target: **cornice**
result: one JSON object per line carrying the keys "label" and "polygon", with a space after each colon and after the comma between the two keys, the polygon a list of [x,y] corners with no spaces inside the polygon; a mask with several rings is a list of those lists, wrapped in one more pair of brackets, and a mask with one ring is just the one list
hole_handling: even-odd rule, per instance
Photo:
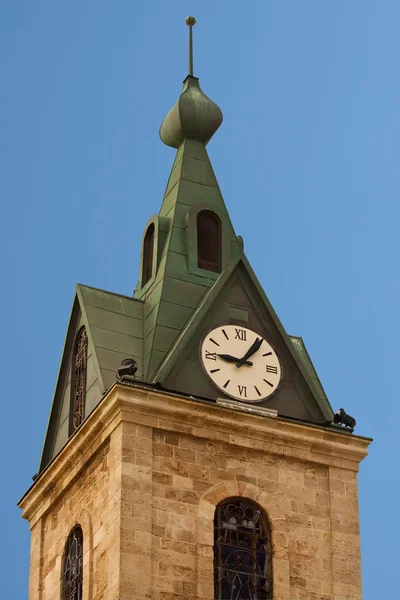
{"label": "cornice", "polygon": [[[118,400],[118,395],[113,387],[109,392],[62,449],[35,481],[17,504],[23,511],[22,517],[30,521],[31,527],[36,522],[37,518],[45,514],[51,504],[57,499],[59,495],[76,477],[80,472],[109,439],[111,433],[119,423],[122,415]],[[35,517],[36,512],[40,513]]]}
{"label": "cornice", "polygon": [[[356,471],[358,463],[366,457],[370,439],[335,430],[299,423],[294,423],[285,419],[243,413],[212,403],[189,399],[152,390],[145,390],[123,386],[116,386],[120,388],[119,399],[124,415],[123,420],[135,421],[134,413],[138,413],[158,419],[158,428],[186,432],[198,437],[221,441],[227,443],[267,451],[271,454],[285,455],[299,458],[298,449],[310,452],[310,461],[329,464],[335,463],[339,466],[345,466],[341,461],[349,461],[356,464],[352,466]],[[151,396],[151,403],[147,400]],[[153,426],[157,426],[155,420]]]}
{"label": "cornice", "polygon": [[248,414],[214,404],[137,386],[116,385],[106,394],[101,402],[66,445],[42,473],[18,503],[23,512],[23,517],[29,520],[32,526],[41,515],[45,514],[51,505],[95,455],[108,441],[113,430],[123,421],[149,425],[155,428],[188,434],[200,438],[275,455],[349,469],[357,471],[359,463],[365,458],[370,439],[300,423],[294,423],[280,418]]}

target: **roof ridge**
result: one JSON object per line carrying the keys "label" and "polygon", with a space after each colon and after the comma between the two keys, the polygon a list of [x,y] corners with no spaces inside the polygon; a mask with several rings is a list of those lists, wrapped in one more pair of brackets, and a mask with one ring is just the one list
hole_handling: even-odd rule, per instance
{"label": "roof ridge", "polygon": [[75,284],[80,287],[84,287],[93,290],[106,293],[111,295],[128,299],[137,302],[144,304],[144,300],[137,298],[133,296],[127,296],[127,295],[114,292],[100,288],[94,286],[90,286],[86,284],[79,283]]}

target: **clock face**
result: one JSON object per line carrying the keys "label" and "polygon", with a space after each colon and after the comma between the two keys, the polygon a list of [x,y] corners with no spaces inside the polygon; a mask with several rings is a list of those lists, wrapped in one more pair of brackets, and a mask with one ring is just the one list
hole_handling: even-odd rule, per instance
{"label": "clock face", "polygon": [[260,402],[273,394],[279,385],[282,372],[279,360],[273,348],[262,336],[247,328],[236,325],[224,325],[216,328],[206,335],[201,345],[201,360],[204,368],[213,382],[223,393],[236,399],[248,402]]}

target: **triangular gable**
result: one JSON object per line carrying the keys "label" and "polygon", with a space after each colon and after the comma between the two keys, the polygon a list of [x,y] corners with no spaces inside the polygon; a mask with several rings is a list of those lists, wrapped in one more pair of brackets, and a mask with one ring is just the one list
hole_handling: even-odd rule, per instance
{"label": "triangular gable", "polygon": [[283,362],[284,377],[280,387],[271,399],[265,401],[265,405],[278,410],[279,414],[318,423],[332,421],[333,412],[327,399],[303,344],[288,336],[259,283],[246,258],[243,257],[229,266],[211,288],[178,337],[154,376],[153,382],[158,382],[168,388],[183,391],[190,389],[192,394],[212,398],[221,397],[222,393],[214,387],[203,372],[198,360],[198,345],[205,332],[220,324],[231,321],[247,323],[251,327],[264,332],[277,349]]}
{"label": "triangular gable", "polygon": [[46,466],[62,448],[68,440],[71,375],[71,364],[74,345],[77,333],[81,327],[85,326],[88,337],[88,373],[87,382],[91,387],[103,389],[104,387],[94,350],[84,305],[77,292],[74,299],[66,335],[54,394],[48,422],[44,445],[41,458],[39,472],[43,470]]}
{"label": "triangular gable", "polygon": [[77,333],[81,327],[85,325],[88,341],[85,413],[85,418],[90,414],[101,400],[104,394],[114,384],[116,371],[124,358],[134,358],[138,364],[137,379],[141,378],[143,331],[143,303],[134,299],[78,284],[71,313],[55,388],[40,465],[41,472],[68,441],[72,353]]}

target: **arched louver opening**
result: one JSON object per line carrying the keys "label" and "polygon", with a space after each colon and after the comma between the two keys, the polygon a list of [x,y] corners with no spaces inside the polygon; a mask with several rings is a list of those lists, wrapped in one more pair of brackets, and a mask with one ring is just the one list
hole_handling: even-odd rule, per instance
{"label": "arched louver opening", "polygon": [[150,279],[152,275],[153,267],[154,238],[154,232],[155,230],[154,223],[151,223],[148,228],[145,235],[143,246],[142,274],[141,286],[143,287]]}
{"label": "arched louver opening", "polygon": [[232,599],[237,600],[272,600],[272,565],[270,528],[266,516],[258,505],[247,499],[241,498],[229,498],[218,505],[215,512],[214,523],[214,600],[221,600]]}
{"label": "arched louver opening", "polygon": [[222,269],[222,230],[220,218],[212,212],[206,210],[198,213],[197,218],[197,240],[198,262],[198,267],[204,269],[220,273]]}
{"label": "arched louver opening", "polygon": [[70,414],[69,423],[69,435],[79,428],[84,419],[86,388],[87,362],[88,337],[84,325],[79,331],[76,338],[71,368],[72,369],[71,386]]}
{"label": "arched louver opening", "polygon": [[62,600],[82,600],[83,566],[83,535],[81,527],[77,526],[73,530],[69,536],[66,545],[63,560],[62,583]]}

